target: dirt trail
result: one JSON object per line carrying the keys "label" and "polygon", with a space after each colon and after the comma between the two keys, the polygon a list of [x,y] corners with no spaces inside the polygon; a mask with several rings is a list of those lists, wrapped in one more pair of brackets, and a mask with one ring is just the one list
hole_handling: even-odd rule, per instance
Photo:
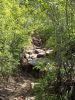
{"label": "dirt trail", "polygon": [[36,83],[35,84],[35,79],[31,77],[24,76],[20,76],[12,77],[10,76],[8,79],[0,77],[0,100],[35,100],[35,96],[33,94],[33,90],[34,86]]}
{"label": "dirt trail", "polygon": [[[42,43],[41,38],[37,36],[38,37],[32,37],[32,41],[33,47],[31,48],[26,49],[28,50],[22,50],[20,57],[20,68],[22,69],[21,72],[19,72],[19,74],[15,77],[10,76],[9,78],[5,78],[7,77],[3,78],[1,75],[0,80],[0,100],[35,100],[35,95],[34,97],[33,91],[34,85],[38,84],[34,81],[36,81],[36,79],[32,77],[34,76],[38,77],[36,76],[40,76],[40,71],[35,69],[34,72],[33,69],[33,68],[36,64],[38,60],[38,59],[43,58],[49,55],[53,50],[48,49],[48,50],[45,48],[40,48],[42,47]],[[23,73],[24,75],[18,75],[21,73],[22,74],[22,71],[24,71]],[[33,74],[32,73],[35,75],[31,76]],[[30,74],[31,72],[31,75],[28,74]]]}

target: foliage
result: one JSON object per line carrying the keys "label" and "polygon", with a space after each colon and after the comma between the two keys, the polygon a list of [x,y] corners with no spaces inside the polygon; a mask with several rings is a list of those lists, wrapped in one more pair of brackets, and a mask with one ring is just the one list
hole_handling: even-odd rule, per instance
{"label": "foliage", "polygon": [[[38,16],[35,16],[38,11],[38,10],[41,11],[39,10],[41,9],[35,10],[34,9],[33,5],[26,0],[27,1],[23,0],[22,1],[18,0],[14,1],[16,0],[1,0],[0,3],[1,6],[0,7],[1,8],[0,11],[1,12],[0,19],[0,62],[3,62],[1,63],[0,63],[0,67],[1,71],[3,69],[7,72],[8,70],[8,73],[10,68],[12,70],[14,65],[15,65],[16,62],[16,66],[19,60],[19,56],[21,49],[22,48],[26,46],[31,45],[30,43],[31,41],[30,36],[30,32],[34,31],[33,30],[38,28],[39,26],[40,28],[40,23],[41,21],[36,20],[36,17]],[[8,62],[7,60],[3,61],[1,60],[3,59],[8,59]],[[13,59],[14,61],[12,65],[12,63]],[[32,13],[33,11],[33,15]]]}
{"label": "foliage", "polygon": [[[7,75],[11,74],[16,71],[16,67],[19,63],[19,56],[21,49],[21,48],[26,47],[31,45],[31,38],[32,32],[37,33],[42,37],[44,45],[42,46],[44,47],[51,48],[54,50],[54,54],[50,55],[53,57],[48,58],[54,63],[50,63],[48,66],[46,61],[46,63],[40,61],[36,67],[42,70],[42,68],[50,69],[46,76],[41,82],[42,84],[38,87],[38,91],[37,92],[40,90],[39,95],[38,93],[37,99],[40,95],[40,100],[52,100],[50,99],[55,100],[57,99],[52,97],[49,95],[51,94],[47,95],[47,91],[44,91],[49,81],[54,81],[52,80],[58,79],[55,81],[62,83],[61,80],[63,79],[61,75],[63,72],[64,74],[64,78],[66,73],[66,79],[72,81],[74,75],[74,71],[75,61],[74,63],[75,57],[75,9],[75,4],[74,0],[1,0],[0,3],[0,46],[0,72],[4,75],[9,74]],[[59,95],[58,99],[60,99],[60,93],[57,95]],[[54,68],[52,65],[55,63]],[[58,88],[60,88],[59,85]]]}
{"label": "foliage", "polygon": [[[52,97],[52,92],[55,91],[52,89],[49,91],[49,86],[47,85],[52,84],[56,78],[56,69],[55,67],[54,64],[51,64],[51,63],[46,65],[46,66],[44,65],[45,68],[46,68],[47,75],[42,78],[42,79],[39,79],[39,81],[38,81],[40,84],[36,85],[34,89],[34,91],[36,96],[36,100],[40,99],[39,100],[54,100],[54,97]],[[41,66],[41,65],[40,65]],[[53,99],[52,99],[53,98]]]}
{"label": "foliage", "polygon": [[[66,80],[70,80],[70,82],[73,78],[74,73],[73,69],[75,64],[74,61],[75,57],[74,56],[74,43],[75,45],[74,39],[73,37],[75,36],[75,32],[74,23],[73,21],[75,21],[74,16],[75,16],[74,7],[74,2],[69,0],[63,1],[64,0],[60,1],[61,0],[54,1],[56,0],[49,2],[48,0],[47,2],[43,0],[39,0],[39,1],[41,4],[41,9],[46,12],[46,13],[49,18],[49,20],[51,25],[49,26],[50,31],[49,31],[45,34],[42,33],[42,36],[47,37],[45,38],[47,46],[49,44],[50,46],[52,42],[55,44],[53,45],[52,45],[56,53],[55,54],[55,58],[54,58],[56,62],[57,72],[57,80],[58,86],[57,86],[61,91],[60,85],[62,88],[62,79],[64,78],[63,82],[64,80],[65,82],[65,73],[66,75]],[[49,35],[51,39],[52,36],[52,40],[54,35],[54,41],[49,42],[47,42],[49,39]],[[58,94],[57,92],[58,98],[59,99],[61,99],[60,95],[60,91]],[[63,93],[62,95],[62,99],[64,100],[65,95]],[[70,90],[65,90],[66,94],[68,92],[66,91],[70,92]],[[63,76],[61,75],[64,71],[64,75]],[[65,98],[68,99],[69,95],[68,93],[68,96]],[[40,94],[42,95],[42,94],[46,92],[44,90],[44,92]],[[67,89],[71,86],[69,85]],[[51,30],[51,34],[49,33]],[[44,87],[41,88],[44,89]],[[43,100],[44,100],[44,98],[42,98]],[[47,24],[49,25],[48,22]],[[65,18],[64,16],[65,14]],[[63,72],[62,70],[63,68]],[[41,83],[43,83],[42,81]],[[63,87],[64,89],[64,86]],[[46,100],[46,97],[45,99]]]}

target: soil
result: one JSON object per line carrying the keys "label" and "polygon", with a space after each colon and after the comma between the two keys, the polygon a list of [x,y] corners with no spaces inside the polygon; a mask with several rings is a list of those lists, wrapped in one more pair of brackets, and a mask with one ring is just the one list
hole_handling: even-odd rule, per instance
{"label": "soil", "polygon": [[33,93],[34,95],[33,90],[35,82],[36,78],[35,80],[32,76],[29,75],[29,77],[26,73],[26,75],[16,75],[16,76],[2,77],[1,75],[0,80],[0,100],[35,100],[35,95],[34,97]]}

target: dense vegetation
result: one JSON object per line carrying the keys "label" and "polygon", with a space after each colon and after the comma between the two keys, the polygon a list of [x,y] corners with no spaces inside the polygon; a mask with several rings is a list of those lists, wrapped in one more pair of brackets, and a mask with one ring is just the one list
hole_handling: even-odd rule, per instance
{"label": "dense vegetation", "polygon": [[[19,63],[19,56],[22,48],[24,48],[32,45],[31,42],[31,36],[33,33],[37,34],[41,35],[40,36],[43,40],[43,47],[49,48],[53,49],[53,53],[49,56],[50,62],[46,64],[45,64],[42,62],[35,67],[38,67],[40,66],[40,70],[43,67],[47,69],[47,74],[44,78],[40,80],[41,84],[42,85],[37,86],[36,93],[37,94],[36,99],[38,100],[75,100],[74,93],[75,95],[73,88],[71,91],[71,86],[69,85],[74,85],[75,83],[74,84],[75,64],[75,9],[75,1],[73,0],[1,0],[0,3],[0,73],[3,75],[7,75],[14,74],[17,70],[17,66]],[[53,92],[52,94],[51,88],[52,84],[54,86],[53,91],[54,89],[55,93]]]}

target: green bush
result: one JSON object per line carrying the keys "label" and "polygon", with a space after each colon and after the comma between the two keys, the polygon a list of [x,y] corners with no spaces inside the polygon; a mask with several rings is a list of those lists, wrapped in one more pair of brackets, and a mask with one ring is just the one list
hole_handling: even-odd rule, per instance
{"label": "green bush", "polygon": [[[54,96],[53,97],[49,90],[49,85],[51,85],[53,81],[54,82],[56,79],[56,71],[55,64],[51,62],[49,63],[48,64],[43,61],[44,62],[39,62],[36,67],[43,71],[45,70],[46,71],[46,75],[44,76],[42,77],[44,78],[39,79],[38,83],[39,81],[39,84],[35,86],[34,91],[34,92],[36,96],[36,100],[56,100]],[[52,91],[51,90],[51,92],[52,92]]]}

